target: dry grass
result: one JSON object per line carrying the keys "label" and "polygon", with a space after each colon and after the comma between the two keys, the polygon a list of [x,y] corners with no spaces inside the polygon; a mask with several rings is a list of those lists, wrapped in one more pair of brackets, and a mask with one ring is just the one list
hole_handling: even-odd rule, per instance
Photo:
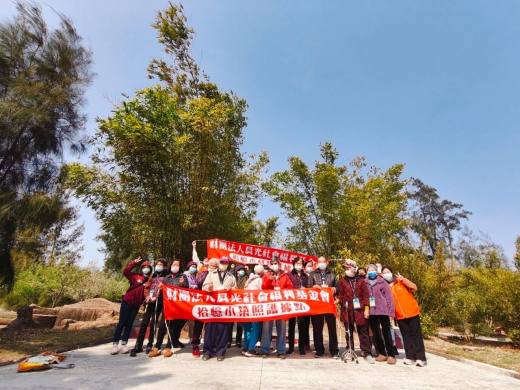
{"label": "dry grass", "polygon": [[427,349],[432,352],[440,352],[446,354],[473,360],[508,369],[513,370],[520,373],[520,349],[507,346],[502,347],[479,344],[456,343],[447,341],[434,337],[424,342]]}
{"label": "dry grass", "polygon": [[27,329],[14,331],[0,330],[0,364],[17,361],[25,357],[37,354],[43,351],[50,351],[59,352],[89,346],[109,341],[113,334],[114,326],[105,326],[97,328],[77,330],[37,329]]}

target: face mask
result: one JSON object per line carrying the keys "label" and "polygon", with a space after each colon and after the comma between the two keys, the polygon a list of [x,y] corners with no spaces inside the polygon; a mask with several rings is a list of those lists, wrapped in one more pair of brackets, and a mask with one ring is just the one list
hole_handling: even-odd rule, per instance
{"label": "face mask", "polygon": [[240,270],[237,272],[238,276],[244,276],[245,275],[245,271],[244,270]]}
{"label": "face mask", "polygon": [[384,272],[383,277],[387,282],[392,282],[393,280],[393,274],[391,273],[385,273]]}
{"label": "face mask", "polygon": [[303,266],[299,264],[296,264],[294,267],[295,270],[299,272],[303,269]]}
{"label": "face mask", "polygon": [[355,276],[355,271],[352,269],[348,269],[344,271],[346,272],[345,273],[347,277],[351,277],[351,278]]}
{"label": "face mask", "polygon": [[159,265],[155,267],[155,271],[158,273],[160,273],[164,271],[164,267],[161,265]]}
{"label": "face mask", "polygon": [[306,272],[308,273],[312,273],[313,272],[313,268],[311,267],[306,267]]}
{"label": "face mask", "polygon": [[324,270],[327,268],[327,264],[325,263],[319,263],[318,266],[319,269],[323,271]]}
{"label": "face mask", "polygon": [[223,272],[227,270],[228,266],[227,264],[220,264],[219,266],[219,270]]}
{"label": "face mask", "polygon": [[190,267],[189,270],[190,273],[193,274],[197,272],[197,267]]}
{"label": "face mask", "polygon": [[145,275],[148,275],[151,271],[152,270],[148,267],[142,269],[142,273]]}
{"label": "face mask", "polygon": [[273,272],[278,272],[279,268],[279,265],[275,264],[276,265],[271,265],[271,267],[270,267]]}
{"label": "face mask", "polygon": [[367,274],[369,279],[372,280],[376,279],[377,275],[377,272],[375,271],[368,271],[368,273]]}
{"label": "face mask", "polygon": [[179,266],[173,266],[171,267],[171,271],[173,274],[177,274],[179,271]]}

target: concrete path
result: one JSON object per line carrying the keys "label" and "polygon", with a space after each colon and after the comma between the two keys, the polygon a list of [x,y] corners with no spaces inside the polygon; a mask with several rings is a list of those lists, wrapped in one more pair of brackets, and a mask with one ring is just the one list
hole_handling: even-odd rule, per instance
{"label": "concrete path", "polygon": [[13,390],[18,389],[40,390],[45,389],[185,389],[214,389],[218,390],[233,389],[245,390],[250,389],[342,389],[352,388],[404,389],[520,389],[520,380],[496,372],[485,367],[478,367],[432,355],[428,356],[428,366],[424,368],[404,366],[401,359],[394,367],[381,363],[370,365],[361,359],[359,364],[343,362],[329,358],[314,359],[310,353],[307,357],[292,356],[283,361],[273,356],[266,359],[242,357],[234,346],[224,362],[218,362],[214,359],[204,362],[191,356],[191,347],[176,352],[169,360],[162,357],[151,359],[142,354],[132,358],[127,355],[109,356],[110,343],[69,352],[67,362],[75,363],[76,368],[65,370],[55,369],[43,372],[18,374],[14,365],[0,368],[0,388]]}

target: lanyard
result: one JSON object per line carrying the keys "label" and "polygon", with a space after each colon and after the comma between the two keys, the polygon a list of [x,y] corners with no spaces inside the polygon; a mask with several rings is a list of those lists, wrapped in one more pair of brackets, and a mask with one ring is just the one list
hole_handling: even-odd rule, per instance
{"label": "lanyard", "polygon": [[322,272],[324,273],[320,273],[321,278],[322,282],[322,286],[324,284],[327,284],[325,283],[327,275],[326,272]]}
{"label": "lanyard", "polygon": [[354,283],[352,285],[352,282],[349,278],[348,281],[352,289],[353,297],[356,298],[357,298],[356,293],[356,289],[357,279],[354,279]]}

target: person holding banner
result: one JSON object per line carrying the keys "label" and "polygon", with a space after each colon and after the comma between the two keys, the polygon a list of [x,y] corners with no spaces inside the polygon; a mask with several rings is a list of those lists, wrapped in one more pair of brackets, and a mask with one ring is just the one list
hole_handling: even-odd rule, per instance
{"label": "person holding banner", "polygon": [[[218,361],[224,360],[224,356],[226,351],[229,338],[229,328],[233,323],[219,322],[208,322],[206,326],[204,341],[204,352],[202,360],[206,361],[216,356]],[[229,262],[229,258],[224,257],[219,260],[212,258],[208,263],[208,273],[202,285],[202,290],[207,291],[216,291],[229,290],[236,287],[236,280],[232,273],[228,272]]]}
{"label": "person holding banner", "polygon": [[[315,352],[315,357],[318,358],[323,356],[325,350],[323,342],[323,329],[326,321],[329,339],[329,351],[332,357],[336,359],[339,358],[339,352],[336,325],[336,318],[334,314],[323,314],[321,315],[315,315],[311,317],[313,329],[313,333]],[[310,275],[310,282],[313,287],[321,288],[326,287],[331,287],[335,289],[337,284],[337,279],[335,274],[328,268],[329,262],[325,257],[319,257],[317,263],[317,270]]]}
{"label": "person holding banner", "polygon": [[136,353],[142,352],[143,343],[148,325],[150,324],[150,328],[146,353],[150,352],[153,346],[155,328],[155,324],[162,311],[162,299],[160,293],[160,285],[168,272],[167,267],[167,261],[164,259],[160,259],[156,261],[154,273],[145,285],[144,292],[146,307],[137,339],[134,348],[131,352],[131,356],[136,356]]}
{"label": "person holding banner", "polygon": [[[156,343],[148,355],[150,357],[156,357],[161,355],[161,350],[164,337],[168,332],[168,341],[165,347],[162,351],[163,356],[167,358],[173,355],[171,348],[183,348],[184,346],[179,340],[181,331],[186,321],[182,319],[166,320],[162,314],[159,323]],[[180,268],[181,260],[175,260],[171,263],[170,272],[164,279],[162,284],[166,285],[187,288],[188,284],[187,278],[184,274],[180,272]]]}
{"label": "person holding banner", "polygon": [[[310,342],[309,330],[310,320],[310,316],[302,316],[298,317],[289,318],[288,325],[289,328],[288,333],[288,341],[289,347],[286,354],[292,354],[294,351],[295,334],[296,322],[298,325],[298,346],[300,355],[305,355],[305,348]],[[309,274],[307,274],[304,270],[303,260],[297,256],[293,261],[293,269],[288,275],[294,288],[303,288],[312,287]]]}
{"label": "person holding banner", "polygon": [[[237,282],[236,289],[243,290],[248,279],[248,275],[246,271],[246,267],[240,263],[234,268],[233,272]],[[239,323],[234,323],[230,328],[229,333],[229,337],[228,348],[231,347],[233,339],[233,329],[236,325],[236,347],[242,347],[242,339],[243,331],[242,324]],[[242,350],[244,352],[247,350],[243,347]]]}
{"label": "person holding banner", "polygon": [[[277,355],[282,359],[286,359],[286,324],[285,320],[279,319],[280,320],[264,321],[262,328],[261,349],[264,359],[268,356],[270,349],[273,327],[276,327],[277,341]],[[262,283],[262,289],[267,290],[273,290],[292,289],[293,285],[287,273],[286,273],[280,269],[279,259],[275,257],[270,262],[270,270],[263,276]]]}
{"label": "person holding banner", "polygon": [[[187,271],[183,274],[186,276],[188,283],[188,288],[192,290],[202,290],[202,285],[207,274],[207,272],[203,271],[198,272],[198,263],[194,261],[190,261],[187,265]],[[192,351],[192,355],[197,358],[201,356],[200,349],[201,337],[204,325],[204,323],[197,320],[193,320],[193,326],[191,339]]]}
{"label": "person holding banner", "polygon": [[[244,338],[243,351],[245,349],[244,356],[248,357],[252,357],[257,355],[256,350],[256,344],[261,334],[262,328],[262,322],[248,322],[240,324],[244,331]],[[250,274],[248,279],[245,284],[245,290],[262,290],[262,279],[264,272],[264,268],[260,263],[254,267],[254,272]]]}
{"label": "person holding banner", "polygon": [[368,363],[374,364],[374,360],[371,354],[371,343],[369,335],[369,328],[368,321],[370,312],[369,301],[369,291],[367,285],[366,279],[357,275],[355,261],[348,259],[344,262],[345,275],[339,279],[338,286],[338,298],[341,304],[341,308],[340,317],[346,328],[347,349],[351,348],[354,349],[354,343],[353,332],[356,327],[357,331],[362,355]]}

